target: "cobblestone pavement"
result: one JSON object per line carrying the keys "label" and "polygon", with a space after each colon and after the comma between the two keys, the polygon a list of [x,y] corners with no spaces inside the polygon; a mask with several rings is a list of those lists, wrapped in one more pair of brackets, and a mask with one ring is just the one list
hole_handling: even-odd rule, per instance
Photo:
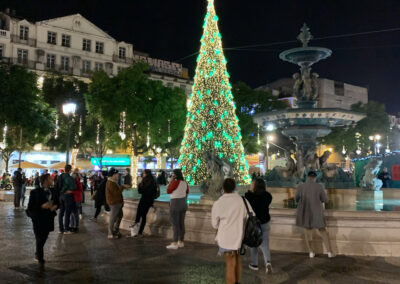
{"label": "cobblestone pavement", "polygon": [[[94,223],[87,220],[93,209],[87,204],[84,208],[85,215],[81,224],[81,231],[74,235],[59,235],[57,231],[51,233],[45,247],[46,267],[41,269],[33,260],[34,248],[34,238],[30,219],[27,218],[23,210],[14,210],[11,203],[0,202],[0,283],[166,283],[224,283],[224,266],[222,258],[216,256],[217,246],[194,243],[186,243],[186,248],[173,251],[164,249],[169,240],[149,236],[141,239],[123,238],[119,240],[107,240],[106,227],[103,222]],[[272,251],[272,262],[274,270],[273,275],[266,275],[263,271],[253,272],[248,269],[249,257],[245,256],[243,260],[243,283],[400,283],[400,258],[364,257],[339,256],[331,260],[322,255],[310,260],[305,254],[278,252]]]}

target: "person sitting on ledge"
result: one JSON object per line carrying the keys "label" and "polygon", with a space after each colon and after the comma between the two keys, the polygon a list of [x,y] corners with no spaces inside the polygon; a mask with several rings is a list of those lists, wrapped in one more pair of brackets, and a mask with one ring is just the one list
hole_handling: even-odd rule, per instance
{"label": "person sitting on ledge", "polygon": [[314,258],[315,254],[312,245],[312,240],[313,230],[316,229],[316,230],[322,238],[323,242],[328,253],[328,257],[331,258],[335,256],[332,252],[328,232],[327,233],[324,212],[324,208],[323,203],[327,203],[329,199],[322,184],[316,183],[317,175],[314,171],[310,171],[307,176],[307,179],[305,183],[298,185],[296,192],[296,202],[298,202],[296,222],[296,225],[304,228],[306,244],[309,251],[309,257]]}

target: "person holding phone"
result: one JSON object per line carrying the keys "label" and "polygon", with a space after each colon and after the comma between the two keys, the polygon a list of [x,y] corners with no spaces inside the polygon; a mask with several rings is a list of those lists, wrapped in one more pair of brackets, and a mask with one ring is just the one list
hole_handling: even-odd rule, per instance
{"label": "person holding phone", "polygon": [[173,231],[173,242],[165,248],[170,249],[174,249],[183,248],[184,244],[185,224],[184,225],[186,210],[187,212],[187,196],[189,192],[189,187],[186,181],[184,181],[183,175],[181,169],[175,169],[171,177],[170,183],[167,189],[167,193],[170,194],[170,220],[172,225]]}

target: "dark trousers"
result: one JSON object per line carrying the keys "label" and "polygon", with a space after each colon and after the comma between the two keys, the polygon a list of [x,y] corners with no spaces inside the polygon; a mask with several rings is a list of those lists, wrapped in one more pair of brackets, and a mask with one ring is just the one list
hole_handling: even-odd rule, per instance
{"label": "dark trousers", "polygon": [[138,233],[141,234],[143,233],[146,223],[146,220],[147,214],[152,205],[153,204],[140,200],[138,205],[135,222],[138,223],[139,223],[140,219],[142,220],[140,226]]}
{"label": "dark trousers", "polygon": [[43,261],[44,259],[44,246],[49,234],[49,231],[45,230],[39,230],[38,227],[34,225],[34,231],[36,242],[36,255],[39,261]]}
{"label": "dark trousers", "polygon": [[14,206],[15,208],[19,208],[20,206],[21,194],[22,190],[22,186],[14,186]]}
{"label": "dark trousers", "polygon": [[186,198],[178,198],[176,199],[171,199],[170,204],[170,220],[172,224],[173,232],[173,241],[176,242],[180,241],[184,241],[185,229],[185,216],[187,208],[186,202]]}
{"label": "dark trousers", "polygon": [[[70,226],[70,219],[71,213],[74,209],[75,203],[73,198],[73,194],[62,194],[60,197],[60,204],[59,209],[60,207],[59,216],[59,230],[62,231],[69,231],[70,229],[69,224]],[[65,216],[65,227],[64,224],[64,214]]]}
{"label": "dark trousers", "polygon": [[97,218],[101,211],[101,207],[103,206],[99,205],[100,206],[96,207],[96,209],[95,213],[94,218]]}

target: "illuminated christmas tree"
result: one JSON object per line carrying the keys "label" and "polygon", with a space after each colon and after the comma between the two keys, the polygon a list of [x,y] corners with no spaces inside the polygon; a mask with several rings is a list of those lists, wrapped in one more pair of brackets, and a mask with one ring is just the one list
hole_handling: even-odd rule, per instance
{"label": "illuminated christmas tree", "polygon": [[208,178],[207,166],[203,153],[213,151],[217,157],[230,162],[233,168],[238,183],[249,183],[248,166],[245,158],[240,129],[235,111],[235,105],[228,73],[226,69],[226,60],[223,53],[221,37],[218,27],[218,17],[215,12],[213,0],[208,0],[208,5],[203,27],[203,33],[200,50],[197,60],[197,64],[192,93],[188,102],[188,110],[184,137],[181,146],[179,162],[184,175],[189,184],[199,184]]}

